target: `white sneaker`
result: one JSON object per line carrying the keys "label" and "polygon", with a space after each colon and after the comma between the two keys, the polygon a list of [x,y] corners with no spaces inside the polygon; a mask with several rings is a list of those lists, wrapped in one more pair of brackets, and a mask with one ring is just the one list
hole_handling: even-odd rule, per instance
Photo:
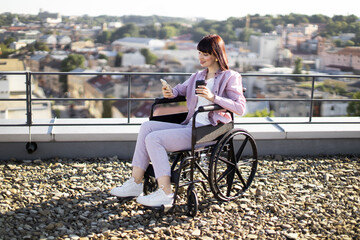
{"label": "white sneaker", "polygon": [[173,204],[173,199],[174,195],[173,193],[168,195],[164,192],[162,188],[159,188],[158,190],[148,195],[145,195],[141,194],[141,195],[137,197],[136,201],[141,204],[150,207],[161,207],[161,205],[167,206]]}
{"label": "white sneaker", "polygon": [[126,181],[122,186],[113,188],[110,192],[110,194],[111,194],[118,197],[136,197],[140,195],[143,191],[143,184],[141,183],[138,184],[135,182],[133,177],[132,177]]}

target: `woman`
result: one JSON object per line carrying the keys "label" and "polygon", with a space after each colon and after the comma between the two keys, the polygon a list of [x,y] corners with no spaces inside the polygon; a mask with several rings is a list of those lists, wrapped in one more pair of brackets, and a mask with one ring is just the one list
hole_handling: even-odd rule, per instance
{"label": "woman", "polygon": [[[132,177],[128,180],[120,187],[116,187],[110,191],[111,194],[120,197],[137,197],[137,202],[144,205],[152,207],[157,207],[163,205],[172,205],[173,201],[173,196],[170,179],[171,173],[167,152],[183,150],[191,148],[191,119],[194,113],[199,106],[211,104],[217,104],[226,109],[238,115],[243,115],[246,101],[243,95],[243,88],[240,74],[229,69],[224,42],[220,36],[216,35],[206,35],[198,44],[197,48],[199,52],[198,58],[201,66],[205,69],[194,74],[187,80],[183,83],[178,85],[173,88],[169,86],[163,86],[162,93],[165,98],[173,98],[179,96],[186,96],[187,100],[188,114],[186,120],[180,124],[168,123],[153,121],[144,122],[141,126],[136,145],[132,163]],[[231,115],[225,111],[215,111],[198,114],[196,120],[196,125],[215,125],[219,122],[227,123],[231,121]],[[155,172],[155,176],[158,182],[159,189],[153,193],[146,195],[142,194],[143,188],[142,179],[151,160]],[[205,80],[206,84],[195,89],[195,84],[197,80]]]}

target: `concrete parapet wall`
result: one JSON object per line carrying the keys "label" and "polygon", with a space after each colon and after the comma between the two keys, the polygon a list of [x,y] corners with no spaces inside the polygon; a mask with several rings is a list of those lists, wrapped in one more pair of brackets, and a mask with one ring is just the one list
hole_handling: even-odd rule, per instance
{"label": "concrete parapet wall", "polygon": [[[124,159],[131,159],[140,125],[83,126],[37,126],[31,127],[31,141],[37,143],[38,149],[30,155],[26,150],[25,146],[29,139],[29,127],[16,126],[6,127],[0,127],[0,160],[12,158],[21,159],[44,159],[56,157],[64,158],[87,157],[103,157],[116,155]],[[235,127],[248,130],[254,137],[257,143],[259,155],[279,154],[284,155],[353,154],[360,154],[360,117],[345,118],[313,118],[313,124],[306,123],[309,118],[236,118]],[[126,123],[127,119],[48,119],[44,120],[34,120],[34,124],[81,124],[88,123],[95,124],[99,123],[120,124]],[[0,120],[0,124],[25,124],[20,120]],[[148,119],[131,119],[131,123],[140,123]],[[317,123],[321,121],[327,123]]]}

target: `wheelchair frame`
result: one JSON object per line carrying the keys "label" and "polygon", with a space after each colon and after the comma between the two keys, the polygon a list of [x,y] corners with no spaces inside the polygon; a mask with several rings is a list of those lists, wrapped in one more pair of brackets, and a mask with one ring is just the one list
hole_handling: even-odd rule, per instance
{"label": "wheelchair frame", "polygon": [[[171,181],[175,186],[173,206],[161,206],[161,209],[167,211],[175,208],[180,188],[188,186],[187,193],[187,207],[188,215],[195,216],[198,210],[198,198],[195,188],[195,184],[201,183],[203,188],[207,191],[209,191],[203,179],[194,179],[195,170],[199,172],[210,185],[210,189],[216,199],[220,201],[228,201],[241,197],[249,187],[255,176],[258,162],[256,142],[250,133],[243,129],[234,129],[234,121],[226,124],[220,123],[215,126],[211,125],[196,127],[196,116],[201,112],[206,112],[218,110],[225,110],[220,106],[215,104],[200,107],[194,114],[192,121],[192,130],[191,149],[174,152],[169,153],[170,158],[174,157],[171,167]],[[152,106],[149,119],[155,121],[159,121],[175,123],[181,123],[187,117],[187,112],[166,115],[154,116],[154,110],[157,105],[182,102],[186,102],[186,98],[183,95],[172,99],[162,98],[156,98]],[[157,185],[151,163],[144,176],[144,193],[146,194],[157,189]],[[234,143],[235,137],[241,143],[236,153]],[[180,184],[181,176],[186,176],[187,182]],[[202,165],[204,159],[210,161],[207,163],[208,169]],[[229,111],[233,119],[233,113]],[[249,154],[245,157],[244,153]]]}

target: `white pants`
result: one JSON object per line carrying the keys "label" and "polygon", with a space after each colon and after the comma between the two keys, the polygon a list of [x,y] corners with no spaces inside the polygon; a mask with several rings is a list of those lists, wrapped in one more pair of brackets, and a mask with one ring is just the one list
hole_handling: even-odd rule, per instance
{"label": "white pants", "polygon": [[171,168],[168,157],[167,152],[179,151],[189,149],[191,148],[191,137],[192,129],[191,125],[185,125],[170,123],[155,121],[147,121],[142,124],[138,136],[132,163],[132,165],[140,168],[146,171],[150,161],[152,162],[156,178],[164,176],[171,176]]}

